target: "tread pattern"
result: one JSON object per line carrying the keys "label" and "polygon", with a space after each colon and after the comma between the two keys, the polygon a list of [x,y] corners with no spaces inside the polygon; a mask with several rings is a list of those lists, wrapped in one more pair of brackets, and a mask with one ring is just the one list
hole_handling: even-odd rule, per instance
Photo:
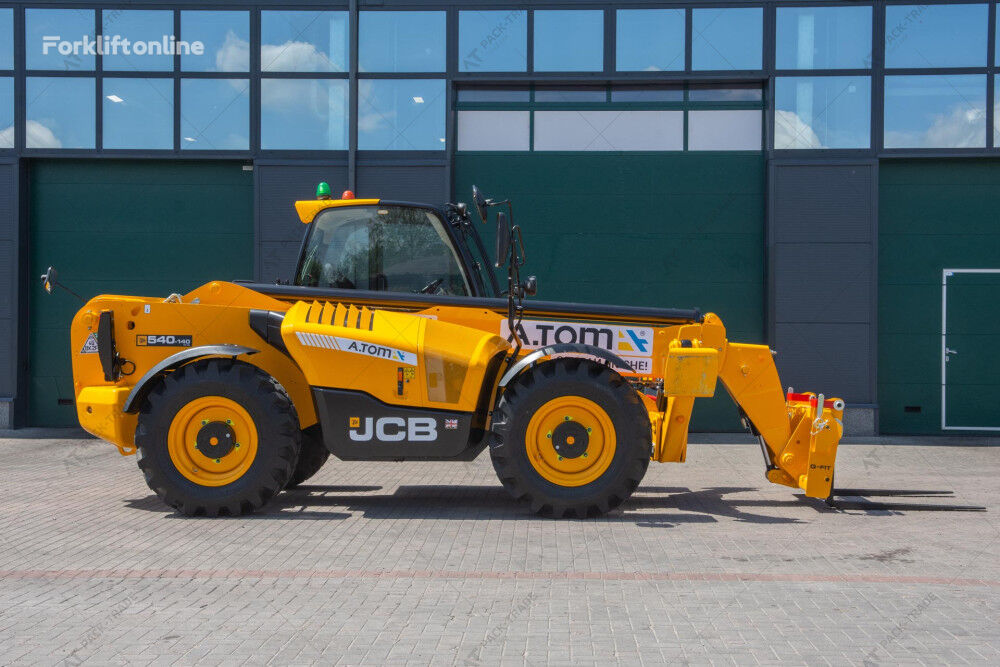
{"label": "tread pattern", "polygon": [[[299,454],[301,434],[295,409],[288,395],[278,382],[255,366],[230,359],[211,358],[193,362],[167,375],[150,391],[140,411],[136,432],[137,462],[149,487],[169,506],[188,516],[238,516],[258,510],[283,489],[291,476]],[[258,431],[258,450],[254,463],[241,479],[221,487],[200,486],[184,478],[173,465],[167,449],[167,433],[172,419],[179,408],[194,398],[206,395],[221,395],[235,400],[251,413]]]}
{"label": "tread pattern", "polygon": [[323,442],[321,433],[318,425],[302,431],[300,452],[292,474],[285,488],[294,488],[311,478],[319,471],[328,460],[330,453]]}
{"label": "tread pattern", "polygon": [[[641,481],[648,467],[652,450],[648,414],[636,392],[620,374],[601,364],[583,358],[558,358],[540,364],[524,372],[507,388],[492,415],[490,453],[494,468],[501,482],[514,499],[528,501],[533,512],[556,518],[583,518],[605,514],[629,498]],[[597,480],[581,487],[561,487],[545,480],[533,469],[527,457],[524,440],[525,429],[537,405],[556,396],[577,393],[592,399],[607,410],[616,430],[616,455],[607,471]]]}

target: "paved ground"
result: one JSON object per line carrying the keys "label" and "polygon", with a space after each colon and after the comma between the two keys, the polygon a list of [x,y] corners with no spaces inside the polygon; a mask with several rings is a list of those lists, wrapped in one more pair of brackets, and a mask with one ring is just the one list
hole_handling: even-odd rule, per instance
{"label": "paved ground", "polygon": [[834,510],[763,482],[759,453],[752,445],[693,445],[686,465],[652,465],[643,486],[626,508],[600,520],[556,521],[536,518],[508,499],[496,482],[487,458],[468,464],[382,464],[330,462],[304,490],[285,494],[266,513],[243,519],[184,519],[166,510],[145,486],[132,458],[121,458],[109,445],[93,440],[0,440],[0,664],[54,663],[277,664],[478,664],[703,663],[900,664],[1000,663],[1000,447],[945,447],[855,444],[842,447],[837,479],[843,487],[954,490],[956,499],[932,502],[986,505],[987,513]]}

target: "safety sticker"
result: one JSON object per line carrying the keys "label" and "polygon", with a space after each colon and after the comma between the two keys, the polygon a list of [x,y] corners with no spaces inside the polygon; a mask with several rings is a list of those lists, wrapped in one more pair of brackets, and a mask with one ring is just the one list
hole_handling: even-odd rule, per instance
{"label": "safety sticker", "polygon": [[352,339],[334,336],[304,332],[296,332],[296,336],[301,344],[308,346],[342,351],[377,358],[384,359],[412,366],[418,366],[417,355],[412,352]]}
{"label": "safety sticker", "polygon": [[84,345],[79,354],[96,354],[98,351],[98,345],[97,338],[95,333],[91,333],[86,340]]}
{"label": "safety sticker", "polygon": [[191,347],[192,343],[192,335],[136,335],[136,346],[155,346],[178,347]]}

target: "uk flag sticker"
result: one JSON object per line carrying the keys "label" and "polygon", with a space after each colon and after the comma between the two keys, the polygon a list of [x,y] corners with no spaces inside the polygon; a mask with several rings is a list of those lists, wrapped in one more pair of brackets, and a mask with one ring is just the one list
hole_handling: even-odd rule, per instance
{"label": "uk flag sticker", "polygon": [[444,424],[445,430],[458,430],[458,419],[446,419]]}

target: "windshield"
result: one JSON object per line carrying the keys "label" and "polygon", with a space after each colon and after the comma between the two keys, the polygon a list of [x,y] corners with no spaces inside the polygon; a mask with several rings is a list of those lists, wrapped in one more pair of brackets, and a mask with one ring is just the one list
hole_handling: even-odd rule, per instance
{"label": "windshield", "polygon": [[303,286],[469,296],[470,289],[458,258],[439,217],[431,210],[402,206],[352,206],[326,209],[314,219],[297,273],[295,284]]}

